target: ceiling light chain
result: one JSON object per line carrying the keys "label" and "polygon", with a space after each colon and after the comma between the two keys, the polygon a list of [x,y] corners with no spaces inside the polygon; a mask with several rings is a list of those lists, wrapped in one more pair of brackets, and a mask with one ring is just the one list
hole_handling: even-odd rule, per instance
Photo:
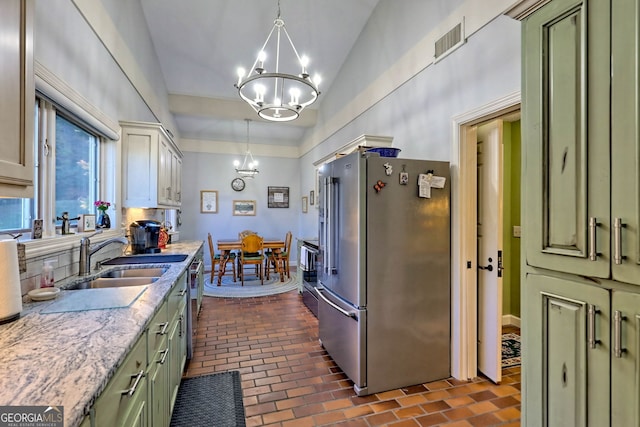
{"label": "ceiling light chain", "polygon": [[249,134],[249,127],[251,120],[249,119],[245,119],[247,126],[247,131],[246,150],[244,160],[241,166],[239,161],[235,159],[234,164],[236,172],[241,175],[249,178],[253,178],[257,174],[259,173],[258,168],[257,170],[258,163],[253,157],[250,151],[249,144],[250,139]]}
{"label": "ceiling light chain", "polygon": [[[281,17],[280,3],[278,0],[278,13],[273,26],[255,61],[251,70],[245,75],[245,69],[238,68],[238,82],[234,85],[238,90],[240,97],[248,103],[262,118],[272,121],[288,121],[296,119],[304,108],[315,102],[320,93],[318,86],[321,79],[317,76],[311,79],[307,67],[309,59],[305,56],[300,57]],[[301,72],[297,74],[288,73],[280,71],[281,49],[281,31],[285,35],[294,54],[295,60],[301,68]],[[265,68],[265,62],[267,58],[266,49],[274,32],[276,32],[275,72],[267,72]],[[266,97],[268,89],[273,88],[273,98]],[[287,89],[290,97],[289,102],[284,101]]]}

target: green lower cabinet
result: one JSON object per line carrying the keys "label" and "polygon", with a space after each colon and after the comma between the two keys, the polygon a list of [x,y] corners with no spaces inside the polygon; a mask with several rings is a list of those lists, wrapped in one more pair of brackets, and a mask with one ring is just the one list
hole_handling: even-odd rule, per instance
{"label": "green lower cabinet", "polygon": [[611,388],[611,426],[640,426],[640,294],[625,292],[613,291],[612,302],[612,311],[613,315],[612,328]]}
{"label": "green lower cabinet", "polygon": [[534,427],[545,426],[609,426],[610,385],[609,380],[610,354],[610,291],[576,281],[536,274],[528,274],[523,289],[523,391],[523,425]]}
{"label": "green lower cabinet", "polygon": [[170,410],[172,414],[186,361],[187,351],[187,339],[186,322],[187,298],[190,298],[188,286],[186,280],[186,275],[183,275],[178,281],[171,293],[169,297],[169,303],[170,313],[175,313],[171,319],[168,339],[169,357],[169,372]]}
{"label": "green lower cabinet", "polygon": [[122,365],[97,400],[94,406],[95,420],[94,425],[99,427],[104,426],[148,426],[147,392],[147,380],[146,376],[147,366],[147,341],[145,333],[134,346]]}
{"label": "green lower cabinet", "polygon": [[170,425],[171,416],[186,363],[187,351],[187,303],[189,296],[185,273],[177,281],[166,300],[154,316],[145,332],[139,339],[103,392],[98,398],[91,411],[91,417],[87,416],[82,423],[81,427],[134,427],[165,427]]}
{"label": "green lower cabinet", "polygon": [[180,352],[180,334],[181,326],[179,320],[173,322],[170,329],[168,341],[169,355],[169,373],[168,384],[170,404],[170,412],[173,412],[174,405],[179,387],[181,378],[181,370],[179,370]]}
{"label": "green lower cabinet", "polygon": [[148,378],[149,426],[156,427],[164,427],[170,424],[169,385],[168,381],[169,373],[169,358],[168,335],[169,331],[168,308],[168,303],[165,302],[158,311],[150,323],[147,331],[148,339],[148,352],[149,356],[148,373]]}
{"label": "green lower cabinet", "polygon": [[168,346],[156,353],[154,359],[150,362],[149,371],[149,426],[156,427],[164,427],[169,425],[171,415],[169,401],[169,385],[168,381],[169,373],[168,354],[169,350]]}

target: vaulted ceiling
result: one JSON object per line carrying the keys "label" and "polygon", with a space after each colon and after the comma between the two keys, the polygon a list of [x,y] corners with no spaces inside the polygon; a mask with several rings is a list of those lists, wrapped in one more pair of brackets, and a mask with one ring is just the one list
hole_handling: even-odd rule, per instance
{"label": "vaulted ceiling", "polygon": [[[300,143],[307,128],[315,125],[316,109],[322,102],[323,97],[302,113],[299,119],[286,123],[265,122],[245,103],[241,101],[234,85],[237,79],[236,69],[240,66],[249,69],[273,25],[278,11],[278,0],[140,0],[170,97],[170,108],[174,116],[181,138],[220,142],[247,141],[246,118],[251,119],[250,132],[251,143],[286,145],[296,146]],[[280,0],[281,15],[298,52],[310,57],[309,70],[322,76],[321,91],[328,90],[379,0]]]}

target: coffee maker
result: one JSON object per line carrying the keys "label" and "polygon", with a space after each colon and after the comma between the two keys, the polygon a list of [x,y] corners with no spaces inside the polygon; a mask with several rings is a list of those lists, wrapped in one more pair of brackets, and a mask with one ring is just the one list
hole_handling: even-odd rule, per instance
{"label": "coffee maker", "polygon": [[131,244],[133,254],[142,254],[157,253],[161,252],[159,245],[159,235],[161,228],[161,223],[154,220],[138,220],[131,223],[129,227]]}

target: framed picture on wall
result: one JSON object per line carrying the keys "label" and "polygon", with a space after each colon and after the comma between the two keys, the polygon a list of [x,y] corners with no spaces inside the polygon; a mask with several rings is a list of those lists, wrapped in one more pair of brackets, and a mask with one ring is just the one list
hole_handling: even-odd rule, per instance
{"label": "framed picture on wall", "polygon": [[315,202],[314,200],[315,198],[315,191],[311,189],[309,199],[309,204],[313,206]]}
{"label": "framed picture on wall", "polygon": [[256,216],[256,200],[234,200],[232,205],[233,207],[233,216]]}
{"label": "framed picture on wall", "polygon": [[307,213],[308,209],[308,205],[307,207],[308,201],[307,196],[303,196],[302,199],[302,211],[303,213]]}
{"label": "framed picture on wall", "polygon": [[289,208],[289,187],[282,187],[268,186],[268,208]]}
{"label": "framed picture on wall", "polygon": [[200,190],[200,213],[218,213],[218,191],[214,190]]}

